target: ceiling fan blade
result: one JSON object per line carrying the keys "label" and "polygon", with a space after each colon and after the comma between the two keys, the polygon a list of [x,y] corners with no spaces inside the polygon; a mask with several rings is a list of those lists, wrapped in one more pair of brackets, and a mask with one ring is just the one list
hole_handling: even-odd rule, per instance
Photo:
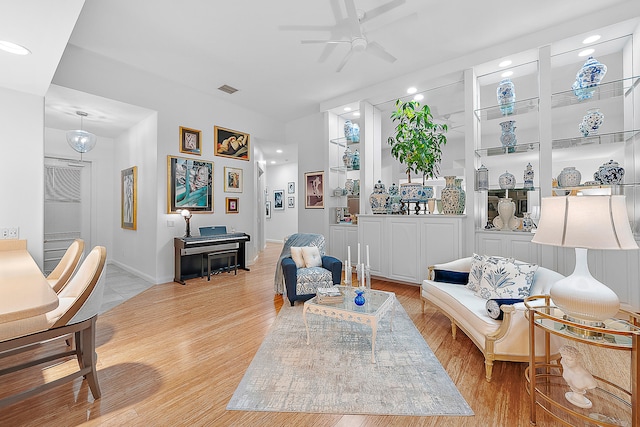
{"label": "ceiling fan blade", "polygon": [[335,49],[337,45],[337,43],[328,43],[323,50],[319,58],[318,57],[318,62],[323,63]]}
{"label": "ceiling fan blade", "polygon": [[340,6],[339,0],[331,0],[330,3],[331,8],[335,19],[336,24],[337,23],[344,19],[343,15],[342,14],[342,10]]}
{"label": "ceiling fan blade", "polygon": [[377,57],[391,63],[395,62],[397,59],[392,55],[385,50],[382,46],[375,42],[369,42],[365,51],[372,54]]}
{"label": "ceiling fan blade", "polygon": [[319,44],[324,43],[329,44],[350,43],[352,43],[350,41],[346,40],[301,40],[301,44]]}
{"label": "ceiling fan blade", "polygon": [[365,17],[359,22],[364,23],[381,15],[399,6],[400,6],[406,2],[406,0],[393,0],[373,9],[365,12]]}
{"label": "ceiling fan blade", "polygon": [[353,36],[361,36],[362,34],[358,17],[357,11],[355,5],[354,0],[344,0],[346,8],[347,14],[347,20]]}
{"label": "ceiling fan blade", "polygon": [[337,69],[336,68],[336,72],[340,72],[346,64],[351,57],[353,53],[353,50],[349,50],[349,51],[342,60]]}
{"label": "ceiling fan blade", "polygon": [[288,31],[331,31],[336,27],[332,25],[282,25],[277,27],[279,30]]}

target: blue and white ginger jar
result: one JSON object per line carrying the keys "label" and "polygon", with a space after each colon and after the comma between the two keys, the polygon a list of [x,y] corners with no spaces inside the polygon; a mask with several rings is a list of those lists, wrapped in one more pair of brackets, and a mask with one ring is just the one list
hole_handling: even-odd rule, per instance
{"label": "blue and white ginger jar", "polygon": [[603,184],[621,184],[623,181],[625,172],[624,168],[619,165],[619,163],[612,160],[608,161],[610,162],[605,163],[599,167],[598,171],[594,172],[594,180],[595,180]]}
{"label": "blue and white ginger jar", "polygon": [[600,112],[598,108],[594,108],[587,111],[580,125],[579,124],[579,129],[584,136],[589,136],[597,134],[600,127],[603,123],[604,118],[604,114]]}
{"label": "blue and white ginger jar", "polygon": [[394,182],[389,188],[389,206],[392,214],[400,214],[402,211],[402,203],[401,198],[398,187]]}
{"label": "blue and white ginger jar", "polygon": [[353,128],[353,123],[350,121],[352,120],[346,120],[344,124],[344,134],[345,138],[349,141],[351,141],[351,137]]}
{"label": "blue and white ginger jar", "polygon": [[360,168],[360,154],[357,149],[356,149],[352,156],[352,169],[355,170],[359,170]]}
{"label": "blue and white ginger jar", "polygon": [[515,188],[516,183],[515,176],[507,171],[499,176],[499,185],[501,189],[511,189]]}
{"label": "blue and white ginger jar", "polygon": [[508,78],[504,78],[506,79],[501,80],[497,89],[497,98],[498,104],[503,115],[508,115],[514,113],[514,104],[516,99],[514,83]]}
{"label": "blue and white ginger jar", "polygon": [[386,192],[384,184],[383,185],[380,180],[374,185],[374,189],[369,199],[373,214],[386,214],[389,206],[389,194]]}
{"label": "blue and white ginger jar", "polygon": [[599,62],[594,57],[589,57],[583,65],[576,75],[576,79],[572,86],[575,95],[581,100],[589,99],[593,96],[596,86],[600,84],[607,71],[607,66]]}

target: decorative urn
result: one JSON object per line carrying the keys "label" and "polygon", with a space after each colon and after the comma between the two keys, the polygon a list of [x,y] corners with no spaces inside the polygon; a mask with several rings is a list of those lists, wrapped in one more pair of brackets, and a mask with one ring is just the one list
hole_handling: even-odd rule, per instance
{"label": "decorative urn", "polygon": [[398,214],[402,213],[402,203],[401,198],[398,187],[394,182],[389,188],[389,204],[390,210],[392,214]]}
{"label": "decorative urn", "polygon": [[514,113],[514,106],[516,98],[514,85],[509,78],[504,78],[506,79],[501,80],[497,89],[497,100],[501,111],[503,115],[508,115]]}
{"label": "decorative urn", "polygon": [[572,86],[575,95],[580,100],[590,99],[595,91],[596,87],[603,79],[607,71],[607,66],[599,62],[594,57],[589,57],[583,65],[576,75],[576,79]]}
{"label": "decorative urn", "polygon": [[580,185],[581,181],[581,173],[573,167],[565,167],[558,176],[557,180],[559,187],[575,187]]}
{"label": "decorative urn", "polygon": [[583,136],[587,136],[596,135],[600,127],[603,123],[604,118],[604,114],[600,112],[598,108],[588,110],[579,126],[579,128]]}
{"label": "decorative urn", "polygon": [[515,188],[516,183],[515,176],[507,171],[499,176],[499,185],[501,189],[511,189]]}
{"label": "decorative urn", "polygon": [[624,168],[619,165],[619,163],[612,160],[608,161],[610,162],[605,163],[599,167],[598,171],[594,172],[594,179],[602,184],[621,184],[623,181],[625,171]]}

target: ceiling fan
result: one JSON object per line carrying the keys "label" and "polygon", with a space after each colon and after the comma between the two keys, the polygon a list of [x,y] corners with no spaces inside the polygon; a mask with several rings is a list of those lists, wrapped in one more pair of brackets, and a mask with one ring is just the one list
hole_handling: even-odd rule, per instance
{"label": "ceiling fan", "polygon": [[346,64],[354,55],[362,52],[370,54],[390,63],[395,62],[396,58],[375,41],[371,41],[366,37],[363,25],[375,18],[405,3],[407,0],[392,0],[368,11],[356,10],[354,0],[343,0],[346,11],[346,16],[344,16],[338,0],[332,0],[331,5],[336,21],[336,25],[298,25],[280,26],[280,30],[307,31],[330,31],[330,37],[326,40],[302,40],[301,44],[327,44],[318,61],[323,62],[331,54],[338,44],[349,44],[350,48],[339,64],[336,72],[340,72]]}

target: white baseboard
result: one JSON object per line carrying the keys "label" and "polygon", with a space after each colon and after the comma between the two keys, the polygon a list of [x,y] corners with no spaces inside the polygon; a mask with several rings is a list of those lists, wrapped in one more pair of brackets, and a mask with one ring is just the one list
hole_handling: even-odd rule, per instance
{"label": "white baseboard", "polygon": [[[150,276],[130,266],[114,260],[110,260],[108,264],[113,264],[130,273],[133,274],[146,281],[155,284],[166,283],[166,281],[159,281],[161,282],[156,281],[156,278]],[[173,278],[170,278],[169,281],[173,281]]]}

